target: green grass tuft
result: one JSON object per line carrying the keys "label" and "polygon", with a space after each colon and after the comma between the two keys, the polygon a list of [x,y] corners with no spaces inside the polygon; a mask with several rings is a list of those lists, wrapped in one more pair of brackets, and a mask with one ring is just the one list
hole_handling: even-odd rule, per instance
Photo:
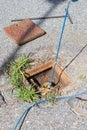
{"label": "green grass tuft", "polygon": [[24,75],[24,73],[25,69],[29,69],[30,68],[30,64],[32,60],[27,56],[23,56],[21,57],[16,60],[9,63],[7,73],[10,78],[10,83],[15,87],[18,92],[18,96],[21,100],[29,102],[34,102],[38,100],[39,100],[38,96],[39,97],[37,92],[35,90],[33,86],[29,85],[26,83],[26,79]]}
{"label": "green grass tuft", "polygon": [[19,91],[19,98],[23,100],[24,101],[30,102],[29,103],[38,101],[39,100],[38,93],[39,92],[36,92],[34,88],[32,86],[28,86],[27,88],[27,92],[25,89],[21,89],[17,90]]}

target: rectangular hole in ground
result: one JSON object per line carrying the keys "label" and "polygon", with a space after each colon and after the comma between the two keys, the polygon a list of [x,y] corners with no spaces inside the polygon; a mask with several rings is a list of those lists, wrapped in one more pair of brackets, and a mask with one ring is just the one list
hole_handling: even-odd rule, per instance
{"label": "rectangular hole in ground", "polygon": [[[52,74],[52,68],[50,68],[48,69],[43,71],[29,78],[27,78],[27,79],[29,83],[29,84],[34,85],[34,84],[38,87],[44,86],[43,85],[44,83],[49,82]],[[64,84],[61,79],[62,78],[59,79],[60,76],[59,75],[55,70],[53,81],[53,82],[57,88],[58,86],[59,90],[61,86],[62,88]]]}

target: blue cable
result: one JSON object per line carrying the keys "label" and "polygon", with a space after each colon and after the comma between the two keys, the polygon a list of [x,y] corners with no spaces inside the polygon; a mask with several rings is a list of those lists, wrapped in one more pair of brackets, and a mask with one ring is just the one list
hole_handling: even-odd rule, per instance
{"label": "blue cable", "polygon": [[32,105],[27,108],[21,115],[15,125],[14,130],[17,130],[17,128],[20,122],[24,116],[25,114],[26,116],[26,113],[30,111],[33,107],[39,105],[43,103],[49,102],[53,100],[59,101],[65,99],[70,99],[80,96],[84,94],[87,94],[87,90],[84,91],[80,93],[69,96],[65,96],[57,98],[47,99],[49,100],[43,100],[36,102]]}
{"label": "blue cable", "polygon": [[77,2],[79,0],[72,0],[72,2]]}
{"label": "blue cable", "polygon": [[[84,91],[80,93],[69,96],[65,96],[57,98],[47,99],[49,100],[43,100],[36,102],[32,105],[27,108],[21,115],[15,125],[14,130],[17,130],[17,128],[20,122],[24,116],[25,114],[26,116],[26,113],[30,111],[33,107],[43,103],[49,102],[53,100],[59,101],[65,99],[69,98],[67,99],[78,97],[76,96],[80,96],[84,94],[87,94],[87,90],[85,91]],[[68,15],[68,11],[70,3],[71,2],[69,2],[66,9],[66,14],[64,18],[64,23],[63,24],[61,33],[59,42],[58,43],[58,47],[55,61],[54,66],[52,70],[52,76],[50,82],[50,86],[52,86],[52,81],[54,76],[54,72],[55,70],[56,64],[58,57],[60,49],[60,47],[61,43],[64,30],[67,16]],[[72,0],[72,2],[78,1],[76,0]]]}
{"label": "blue cable", "polygon": [[60,38],[58,44],[56,56],[53,69],[52,70],[52,74],[50,80],[50,86],[52,86],[52,83],[54,75],[56,65],[58,58],[61,44],[62,39],[65,26],[66,21],[68,14],[68,10],[71,2],[70,0],[66,8],[66,13],[64,17],[64,21],[62,26],[62,30],[60,36]]}

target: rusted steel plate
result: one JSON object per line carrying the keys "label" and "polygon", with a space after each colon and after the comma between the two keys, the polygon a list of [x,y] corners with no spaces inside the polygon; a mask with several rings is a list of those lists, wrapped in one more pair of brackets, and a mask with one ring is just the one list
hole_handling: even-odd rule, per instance
{"label": "rusted steel plate", "polygon": [[42,29],[29,19],[26,19],[22,21],[9,26],[4,28],[4,30],[9,37],[16,43],[19,45],[25,44],[25,43],[35,39],[45,34],[46,32]]}

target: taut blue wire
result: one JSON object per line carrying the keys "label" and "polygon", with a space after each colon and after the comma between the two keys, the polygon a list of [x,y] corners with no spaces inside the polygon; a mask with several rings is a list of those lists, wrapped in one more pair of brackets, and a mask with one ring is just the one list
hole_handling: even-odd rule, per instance
{"label": "taut blue wire", "polygon": [[[36,102],[32,105],[27,108],[21,115],[15,125],[14,130],[17,130],[17,127],[19,124],[24,115],[32,109],[33,107],[43,103],[49,102],[53,100],[59,101],[60,100],[70,98],[74,98],[78,96],[80,96],[84,94],[87,94],[87,90],[85,91],[84,91],[80,93],[69,96],[65,96],[57,98],[54,98],[46,100],[42,100],[38,102]],[[60,47],[62,39],[63,34],[66,21],[67,15],[68,15],[68,11],[70,3],[71,2],[69,2],[66,9],[66,14],[64,18],[64,23],[63,24],[61,33],[60,38],[58,43],[58,47],[55,61],[54,66],[52,70],[52,76],[50,82],[50,86],[52,86],[52,81],[54,76],[54,72],[55,70],[56,64],[58,57],[60,49]],[[78,0],[72,0],[73,2]]]}
{"label": "taut blue wire", "polygon": [[58,59],[60,48],[63,35],[64,30],[67,17],[68,13],[69,6],[71,2],[70,0],[66,8],[66,13],[64,17],[64,21],[62,26],[62,30],[60,36],[60,38],[58,44],[56,56],[53,69],[52,70],[52,74],[50,80],[50,86],[52,86],[52,83],[54,75],[56,64]]}
{"label": "taut blue wire", "polygon": [[68,99],[73,98],[74,98],[78,96],[80,96],[84,94],[87,94],[87,90],[84,91],[80,93],[69,96],[65,96],[57,98],[47,99],[49,100],[43,100],[36,102],[32,105],[30,106],[22,113],[17,122],[15,125],[14,130],[17,130],[17,127],[24,116],[25,114],[26,116],[26,113],[30,111],[33,107],[43,103],[49,102],[53,100],[59,101],[65,99],[70,98]]}

